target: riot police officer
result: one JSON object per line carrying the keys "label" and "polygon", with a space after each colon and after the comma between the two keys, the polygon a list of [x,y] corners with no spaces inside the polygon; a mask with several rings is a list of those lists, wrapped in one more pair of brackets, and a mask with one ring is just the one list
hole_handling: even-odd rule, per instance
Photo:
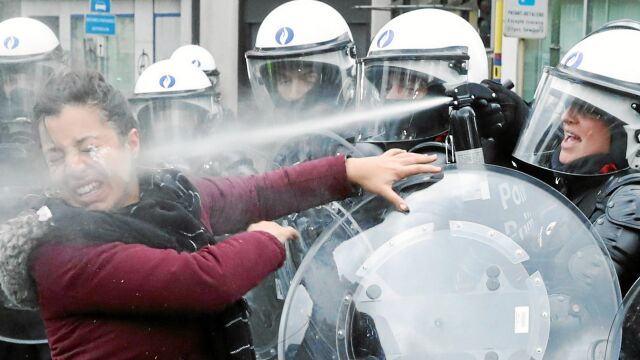
{"label": "riot police officer", "polygon": [[[324,117],[344,111],[351,106],[355,88],[355,45],[348,24],[336,10],[327,4],[313,0],[296,0],[282,4],[269,13],[258,30],[254,49],[245,53],[250,83],[258,109],[267,123],[298,124],[308,121],[323,121]],[[273,168],[337,153],[354,153],[347,139],[353,136],[348,129],[333,129],[322,133],[315,133],[300,137],[283,139],[282,144],[274,152]]]}
{"label": "riot police officer", "polygon": [[636,48],[628,45],[640,40],[640,23],[628,20],[612,22],[591,34],[570,49],[556,68],[547,68],[539,84],[531,115],[527,120],[513,154],[520,163],[553,172],[556,186],[594,223],[594,229],[604,240],[614,262],[623,294],[640,275],[640,267],[637,260],[640,255],[640,238],[636,189],[640,179],[636,171],[640,166],[640,79],[634,59],[640,54]]}
{"label": "riot police officer", "polygon": [[[470,82],[480,82],[488,77],[487,55],[481,39],[477,32],[466,20],[451,12],[435,9],[422,9],[405,13],[393,19],[381,28],[373,39],[367,56],[358,62],[358,80],[357,103],[360,108],[378,107],[395,103],[405,104],[445,95],[446,91]],[[449,130],[449,104],[444,104],[436,107],[418,110],[402,117],[382,118],[371,126],[365,126],[358,135],[358,142],[375,144],[383,149],[398,147],[408,150],[420,145],[423,152],[435,149],[442,150],[444,140]]]}

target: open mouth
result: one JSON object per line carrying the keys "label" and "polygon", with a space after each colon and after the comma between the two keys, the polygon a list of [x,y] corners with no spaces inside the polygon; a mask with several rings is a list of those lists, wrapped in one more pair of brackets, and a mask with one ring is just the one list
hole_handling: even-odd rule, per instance
{"label": "open mouth", "polygon": [[83,198],[85,198],[90,197],[95,194],[99,191],[102,185],[102,183],[98,181],[92,181],[90,182],[85,184],[81,186],[75,188],[75,192],[74,190],[75,195],[82,199]]}
{"label": "open mouth", "polygon": [[564,133],[563,145],[569,145],[581,142],[582,140],[580,136],[569,130],[565,130]]}

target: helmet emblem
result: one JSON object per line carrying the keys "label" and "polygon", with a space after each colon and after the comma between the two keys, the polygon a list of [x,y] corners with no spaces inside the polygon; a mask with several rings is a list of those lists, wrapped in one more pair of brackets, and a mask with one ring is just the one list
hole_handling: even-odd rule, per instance
{"label": "helmet emblem", "polygon": [[571,67],[577,69],[580,65],[582,63],[583,59],[584,56],[582,52],[577,51],[569,55],[566,60],[565,63],[566,66]]}
{"label": "helmet emblem", "polygon": [[170,75],[165,75],[161,77],[159,83],[161,87],[167,89],[171,88],[175,85],[176,81],[174,77]]}
{"label": "helmet emblem", "polygon": [[390,29],[382,33],[378,39],[377,43],[377,47],[379,48],[383,48],[387,46],[393,41],[394,37],[394,31]]}
{"label": "helmet emblem", "polygon": [[276,32],[275,39],[278,44],[283,45],[289,44],[292,40],[294,36],[294,33],[292,29],[288,27],[282,27]]}
{"label": "helmet emblem", "polygon": [[19,44],[19,40],[17,37],[13,36],[8,36],[4,41],[4,47],[11,50],[17,48]]}
{"label": "helmet emblem", "polygon": [[191,61],[192,64],[199,68],[201,67],[201,62],[199,60],[195,59]]}

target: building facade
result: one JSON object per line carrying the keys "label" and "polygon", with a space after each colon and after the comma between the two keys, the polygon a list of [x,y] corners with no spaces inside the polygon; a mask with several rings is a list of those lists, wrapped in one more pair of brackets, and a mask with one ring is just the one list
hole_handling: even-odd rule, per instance
{"label": "building facade", "polygon": [[[185,44],[198,44],[209,50],[214,56],[221,74],[221,88],[225,105],[236,111],[240,100],[250,97],[243,52],[253,47],[257,31],[266,14],[287,0],[111,0],[111,14],[116,16],[116,34],[112,36],[93,36],[85,34],[85,15],[90,13],[90,0],[0,0],[0,13],[2,17],[25,16],[33,17],[49,25],[58,36],[72,66],[91,68],[102,71],[112,83],[128,95],[132,93],[137,76],[153,62],[167,58],[175,48]],[[502,78],[512,80],[525,99],[531,99],[544,65],[555,65],[569,48],[587,34],[608,21],[623,18],[640,19],[640,5],[637,0],[549,0],[549,26],[546,38],[539,40],[525,40],[502,37]],[[343,14],[351,27],[359,56],[365,56],[371,37],[390,19],[404,12],[423,7],[443,7],[462,16],[478,29],[487,47],[487,53],[492,59],[495,40],[495,14],[496,0],[324,0]]]}

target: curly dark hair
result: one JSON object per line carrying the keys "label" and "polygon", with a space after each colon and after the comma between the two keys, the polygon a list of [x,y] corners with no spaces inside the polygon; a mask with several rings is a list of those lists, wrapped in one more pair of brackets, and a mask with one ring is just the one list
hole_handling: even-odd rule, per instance
{"label": "curly dark hair", "polygon": [[112,126],[121,137],[126,137],[130,130],[139,126],[130,109],[127,100],[120,92],[107,82],[101,74],[95,71],[78,71],[68,70],[52,75],[42,88],[35,102],[33,118],[34,133],[39,135],[39,126],[46,117],[59,115],[65,105],[86,105],[98,108],[104,120]]}

